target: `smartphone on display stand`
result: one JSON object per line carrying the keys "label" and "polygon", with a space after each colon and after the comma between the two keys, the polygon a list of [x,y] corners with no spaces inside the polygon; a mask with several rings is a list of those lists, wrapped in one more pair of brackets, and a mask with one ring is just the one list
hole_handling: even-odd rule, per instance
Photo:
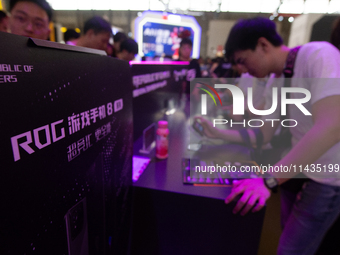
{"label": "smartphone on display stand", "polygon": [[[197,120],[195,120],[192,126],[192,127],[201,137],[204,136],[204,129],[200,122]],[[193,143],[188,145],[187,149],[191,151],[197,151],[201,149],[202,145],[200,142],[198,143]]]}

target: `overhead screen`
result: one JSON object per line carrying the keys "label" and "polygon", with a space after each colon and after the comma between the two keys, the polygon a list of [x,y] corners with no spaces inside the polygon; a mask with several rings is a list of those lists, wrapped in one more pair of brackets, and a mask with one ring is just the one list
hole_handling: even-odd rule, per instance
{"label": "overhead screen", "polygon": [[178,58],[178,51],[180,42],[183,36],[192,40],[193,42],[192,58],[199,58],[201,35],[201,28],[194,17],[189,16],[168,14],[161,12],[154,12],[148,11],[143,13],[140,17],[136,18],[134,22],[134,31],[135,39],[138,43],[139,50],[138,54],[142,57],[144,56],[153,58],[158,57],[171,57],[175,59]]}

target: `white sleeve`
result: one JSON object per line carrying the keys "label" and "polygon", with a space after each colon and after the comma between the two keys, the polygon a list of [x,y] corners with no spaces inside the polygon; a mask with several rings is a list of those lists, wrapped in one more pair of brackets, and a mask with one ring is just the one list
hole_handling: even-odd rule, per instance
{"label": "white sleeve", "polygon": [[312,104],[319,100],[332,95],[340,95],[340,54],[339,50],[329,43],[325,42],[312,42],[302,46],[297,57],[294,70],[294,77],[296,76],[303,78],[308,78],[309,89],[311,93],[311,104]]}
{"label": "white sleeve", "polygon": [[340,51],[328,42],[312,42],[302,46],[298,53],[295,64],[294,71],[294,77],[303,78],[340,78]]}

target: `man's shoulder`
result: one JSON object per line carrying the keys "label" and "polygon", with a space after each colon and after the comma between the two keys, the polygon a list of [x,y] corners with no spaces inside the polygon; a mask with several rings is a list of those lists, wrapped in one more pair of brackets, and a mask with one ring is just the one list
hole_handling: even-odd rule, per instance
{"label": "man's shoulder", "polygon": [[337,54],[339,54],[339,50],[334,46],[330,43],[325,41],[313,41],[315,42],[310,42],[303,45],[299,51],[298,55],[309,55],[317,53],[321,53],[334,52]]}
{"label": "man's shoulder", "polygon": [[340,51],[334,46],[328,42],[322,41],[315,42],[310,42],[301,46],[296,59],[296,64],[302,68],[307,68],[312,65],[319,65],[319,69],[329,65],[340,65]]}
{"label": "man's shoulder", "polygon": [[299,51],[297,56],[295,65],[294,70],[294,77],[309,78],[338,78],[340,75],[340,53],[338,49],[331,44],[327,42],[319,41],[321,42],[310,42],[302,46]]}

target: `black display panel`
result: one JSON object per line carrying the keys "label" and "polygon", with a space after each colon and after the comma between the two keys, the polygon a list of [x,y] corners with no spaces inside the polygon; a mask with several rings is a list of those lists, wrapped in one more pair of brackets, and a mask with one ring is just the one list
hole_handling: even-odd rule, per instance
{"label": "black display panel", "polygon": [[0,121],[1,187],[2,208],[1,213],[1,237],[0,254],[118,254],[127,252],[131,208],[130,189],[132,174],[132,83],[129,63],[94,53],[100,52],[69,46],[2,33],[0,33],[1,56],[0,65],[0,84],[2,92],[0,96],[1,117]]}
{"label": "black display panel", "polygon": [[180,99],[187,83],[187,79],[190,80],[190,73],[188,73],[189,62],[178,62],[154,63],[142,62],[131,65],[133,84],[133,105],[134,127],[134,140],[136,140],[143,134],[143,130],[153,123],[158,121],[163,118],[165,112],[173,108],[180,107]]}

